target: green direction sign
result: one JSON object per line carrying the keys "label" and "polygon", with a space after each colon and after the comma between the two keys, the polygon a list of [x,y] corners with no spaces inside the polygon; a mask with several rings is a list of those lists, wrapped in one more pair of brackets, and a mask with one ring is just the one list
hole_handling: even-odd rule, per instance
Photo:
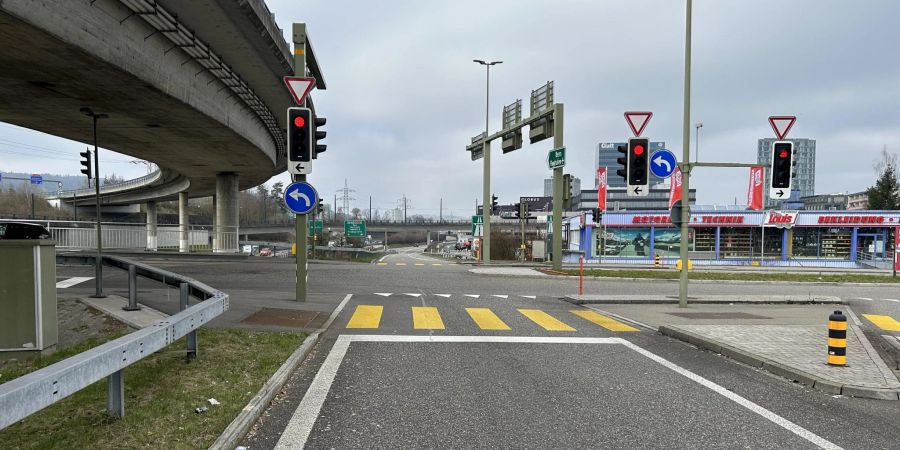
{"label": "green direction sign", "polygon": [[483,225],[483,216],[479,215],[473,215],[472,218],[472,229],[471,233],[473,236],[476,235],[476,230],[479,225]]}
{"label": "green direction sign", "polygon": [[321,235],[323,232],[323,220],[308,220],[308,235]]}
{"label": "green direction sign", "polygon": [[359,220],[347,220],[344,224],[344,232],[346,237],[357,237],[362,238],[366,237],[366,225],[365,221]]}
{"label": "green direction sign", "polygon": [[561,168],[565,166],[565,146],[557,149],[551,150],[548,154],[547,160],[549,169]]}

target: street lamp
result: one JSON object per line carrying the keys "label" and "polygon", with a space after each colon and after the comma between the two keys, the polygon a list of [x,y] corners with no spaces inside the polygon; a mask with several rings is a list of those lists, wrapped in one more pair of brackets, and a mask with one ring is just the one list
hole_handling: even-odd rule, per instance
{"label": "street lamp", "polygon": [[490,175],[490,147],[487,139],[489,132],[489,75],[491,66],[502,63],[502,61],[486,61],[477,59],[472,61],[486,67],[486,103],[485,134],[483,140],[483,193],[482,214],[483,218],[482,233],[482,243],[480,255],[483,263],[490,263],[490,210],[491,206]]}
{"label": "street lamp", "polygon": [[94,160],[95,194],[97,237],[97,252],[95,264],[95,295],[90,296],[94,298],[106,298],[102,291],[102,243],[101,216],[99,178],[99,157],[97,141],[97,121],[109,118],[108,114],[96,113],[88,107],[81,107],[80,112],[92,118],[93,128]]}
{"label": "street lamp", "polygon": [[695,125],[696,133],[695,154],[695,162],[699,162],[699,129],[703,127],[703,123],[698,121]]}

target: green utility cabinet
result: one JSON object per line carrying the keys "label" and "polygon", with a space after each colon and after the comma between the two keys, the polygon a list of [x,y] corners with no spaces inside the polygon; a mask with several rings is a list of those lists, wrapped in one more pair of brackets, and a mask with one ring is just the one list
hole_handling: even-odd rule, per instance
{"label": "green utility cabinet", "polygon": [[55,242],[48,240],[0,240],[0,358],[16,358],[45,352],[54,349],[58,341]]}

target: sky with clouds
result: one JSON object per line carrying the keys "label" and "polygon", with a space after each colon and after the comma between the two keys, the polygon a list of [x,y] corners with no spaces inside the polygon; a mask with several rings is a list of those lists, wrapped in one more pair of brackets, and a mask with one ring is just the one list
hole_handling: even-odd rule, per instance
{"label": "sky with clouds", "polygon": [[[522,97],[526,104],[531,90],[554,79],[556,101],[565,104],[566,171],[585,180],[583,188],[592,187],[597,142],[621,141],[631,135],[622,115],[625,110],[649,110],[655,112],[645,134],[681,155],[684,39],[684,0],[508,0],[439,2],[415,0],[388,0],[377,2],[321,0],[267,0],[267,4],[288,37],[292,22],[306,22],[329,89],[314,93],[317,109],[328,118],[328,151],[317,160],[310,180],[329,202],[346,177],[360,208],[366,209],[371,194],[375,209],[392,208],[405,193],[414,213],[436,215],[441,198],[447,215],[468,216],[481,194],[482,162],[472,162],[464,146],[484,128],[485,70],[472,59],[497,59],[505,61],[491,70],[490,132],[499,130],[502,106]],[[693,5],[692,124],[701,120],[700,155],[702,161],[755,162],[757,138],[773,136],[766,118],[771,115],[797,115],[791,136],[817,140],[816,192],[825,193],[862,190],[873,183],[873,164],[885,144],[892,153],[900,152],[900,62],[895,50],[900,38],[900,2],[892,0],[695,0]],[[0,123],[0,170],[77,173],[79,144]],[[514,203],[519,196],[542,195],[550,140],[528,145],[504,156],[495,142],[492,164],[492,189],[503,203]],[[691,178],[701,204],[731,203],[746,197],[747,169],[698,169]],[[114,162],[108,169],[130,177],[146,173],[126,155],[108,155]],[[43,160],[27,156],[34,147],[60,151]]]}

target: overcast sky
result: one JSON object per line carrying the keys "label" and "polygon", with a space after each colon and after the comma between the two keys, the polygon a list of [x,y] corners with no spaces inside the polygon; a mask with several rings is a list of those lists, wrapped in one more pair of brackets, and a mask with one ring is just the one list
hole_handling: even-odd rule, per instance
{"label": "overcast sky", "polygon": [[[317,160],[310,180],[329,203],[346,178],[355,191],[355,205],[365,209],[371,194],[375,209],[394,207],[405,192],[415,213],[436,215],[442,197],[446,214],[469,215],[481,193],[482,163],[471,161],[464,149],[471,137],[484,130],[485,70],[471,59],[499,59],[505,62],[491,70],[490,132],[499,130],[502,106],[522,97],[526,116],[529,92],[551,79],[555,82],[556,101],[565,104],[566,170],[583,180],[582,188],[592,188],[597,142],[621,141],[631,135],[622,115],[625,110],[650,110],[655,114],[644,134],[681,155],[684,36],[684,2],[675,0],[617,0],[401,1],[267,0],[288,39],[292,21],[305,21],[329,89],[314,93],[317,109],[328,118],[328,151]],[[691,124],[701,120],[700,155],[702,161],[755,162],[757,138],[773,136],[766,118],[771,115],[795,115],[799,118],[789,136],[817,140],[816,192],[861,191],[873,183],[872,165],[884,145],[893,153],[900,151],[900,62],[896,50],[900,37],[900,2],[827,0],[695,0],[693,22],[693,87]],[[0,170],[78,173],[77,154],[83,145],[0,124]],[[492,189],[503,203],[513,203],[522,195],[542,195],[543,178],[550,176],[545,159],[553,140],[527,145],[504,156],[495,142],[492,163]],[[741,202],[746,196],[748,169],[698,169],[692,179],[700,204]],[[107,169],[129,177],[144,174],[144,168],[128,163],[129,157],[119,154]],[[14,142],[72,154],[66,161],[25,156],[33,151]]]}

